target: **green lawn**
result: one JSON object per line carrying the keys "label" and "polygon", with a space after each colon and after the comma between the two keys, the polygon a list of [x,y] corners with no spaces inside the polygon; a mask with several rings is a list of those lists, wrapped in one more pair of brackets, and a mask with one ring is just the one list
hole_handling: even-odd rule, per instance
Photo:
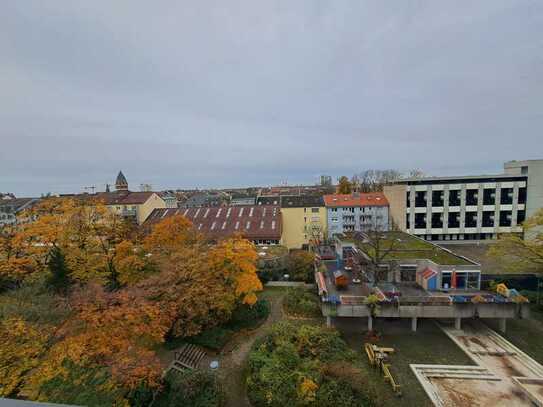
{"label": "green lawn", "polygon": [[[472,365],[473,363],[463,351],[455,344],[430,320],[419,320],[418,332],[414,333],[410,331],[411,320],[392,321],[378,320],[374,327],[382,334],[381,340],[376,344],[380,346],[393,347],[396,351],[390,358],[391,370],[396,380],[402,387],[402,397],[398,398],[393,392],[389,384],[384,382],[381,372],[377,369],[370,367],[368,363],[363,363],[363,369],[373,380],[378,398],[377,405],[385,407],[412,406],[433,406],[422,387],[410,368],[409,364],[441,364]],[[351,347],[358,352],[363,352],[364,334],[366,320],[363,318],[354,323],[354,317],[344,329],[342,322],[336,324]],[[358,324],[358,332],[353,331],[352,326],[347,326]]]}

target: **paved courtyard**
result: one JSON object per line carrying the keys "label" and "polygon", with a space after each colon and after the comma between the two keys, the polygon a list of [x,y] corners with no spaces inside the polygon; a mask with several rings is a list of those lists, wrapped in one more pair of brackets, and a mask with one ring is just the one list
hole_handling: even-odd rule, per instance
{"label": "paved courtyard", "polygon": [[543,367],[538,363],[504,338],[481,323],[473,321],[464,325],[462,330],[457,330],[447,324],[442,326],[445,333],[472,359],[477,366],[432,365],[411,365],[413,371],[436,406],[524,406],[543,405]]}

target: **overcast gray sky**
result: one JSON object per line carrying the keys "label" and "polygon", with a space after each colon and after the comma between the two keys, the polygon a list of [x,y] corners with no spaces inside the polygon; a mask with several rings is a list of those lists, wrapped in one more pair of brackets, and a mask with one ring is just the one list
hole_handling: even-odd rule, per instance
{"label": "overcast gray sky", "polygon": [[51,192],[78,192],[88,184],[103,188],[122,169],[133,189],[145,181],[158,188],[235,186],[317,182],[319,174],[348,175],[369,168],[419,168],[434,175],[500,172],[503,162],[510,159],[543,158],[543,0],[301,1],[200,1],[83,1],[3,0],[0,15],[0,192],[10,191],[22,196]]}

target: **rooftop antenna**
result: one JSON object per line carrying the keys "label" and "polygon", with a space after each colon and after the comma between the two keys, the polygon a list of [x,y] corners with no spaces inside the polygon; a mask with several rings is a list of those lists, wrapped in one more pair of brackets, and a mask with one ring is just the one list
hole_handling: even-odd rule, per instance
{"label": "rooftop antenna", "polygon": [[90,185],[92,186],[86,186],[82,188],[86,191],[89,191],[90,190],[92,195],[93,194],[95,193],[96,186],[94,185]]}

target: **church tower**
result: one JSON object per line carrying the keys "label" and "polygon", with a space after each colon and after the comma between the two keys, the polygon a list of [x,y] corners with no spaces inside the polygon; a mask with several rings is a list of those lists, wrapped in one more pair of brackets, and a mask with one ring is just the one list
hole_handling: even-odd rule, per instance
{"label": "church tower", "polygon": [[116,191],[128,191],[128,184],[126,179],[121,170],[118,175],[116,180],[115,187]]}

